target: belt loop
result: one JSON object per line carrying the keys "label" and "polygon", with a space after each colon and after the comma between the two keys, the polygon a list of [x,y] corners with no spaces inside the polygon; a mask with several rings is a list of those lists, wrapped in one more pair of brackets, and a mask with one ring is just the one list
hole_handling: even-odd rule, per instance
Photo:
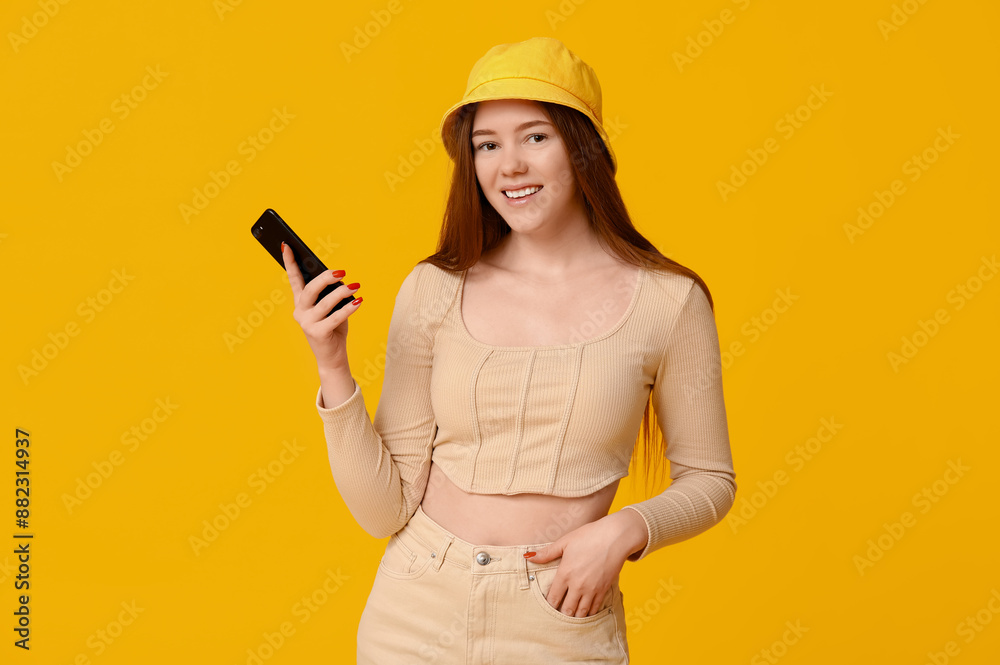
{"label": "belt loop", "polygon": [[[525,590],[529,588],[528,570],[528,559],[523,556],[521,558],[523,563],[519,564],[522,566],[522,574],[519,588],[522,590]],[[525,547],[523,553],[530,551],[529,547]]]}
{"label": "belt loop", "polygon": [[453,540],[453,536],[445,536],[440,545],[434,551],[434,557],[432,563],[432,565],[436,571],[439,570],[445,559],[445,556],[448,549]]}

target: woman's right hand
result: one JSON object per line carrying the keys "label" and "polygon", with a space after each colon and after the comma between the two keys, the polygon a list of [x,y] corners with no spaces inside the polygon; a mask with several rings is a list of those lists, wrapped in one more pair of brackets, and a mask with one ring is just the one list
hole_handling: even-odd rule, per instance
{"label": "woman's right hand", "polygon": [[349,303],[336,312],[329,314],[336,304],[359,289],[360,285],[353,289],[346,284],[339,286],[316,303],[319,292],[342,279],[333,275],[334,271],[328,270],[306,284],[294,256],[293,250],[286,244],[282,242],[282,257],[292,291],[294,306],[293,318],[299,323],[316,358],[319,369],[340,369],[348,366],[346,342],[348,327],[347,319],[362,303]]}

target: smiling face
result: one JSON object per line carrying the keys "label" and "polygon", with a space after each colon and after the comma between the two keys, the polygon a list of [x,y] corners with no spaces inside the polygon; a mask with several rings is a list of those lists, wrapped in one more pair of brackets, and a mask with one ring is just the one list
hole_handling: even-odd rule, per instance
{"label": "smiling face", "polygon": [[576,185],[566,145],[540,103],[529,100],[507,99],[480,102],[476,110],[472,131],[472,145],[477,179],[487,199],[514,231],[529,232],[545,224],[560,227],[586,214],[582,196]]}

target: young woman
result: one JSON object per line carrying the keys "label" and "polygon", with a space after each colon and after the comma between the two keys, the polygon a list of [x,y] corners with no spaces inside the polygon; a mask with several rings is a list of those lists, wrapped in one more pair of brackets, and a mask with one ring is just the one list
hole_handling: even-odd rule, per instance
{"label": "young woman", "polygon": [[[360,287],[347,283],[315,304],[319,292],[345,275],[334,270],[304,285],[289,248],[283,250],[295,303],[294,313],[316,357],[321,382],[316,399],[337,487],[358,523],[375,538],[390,537],[358,628],[358,663],[515,663],[628,663],[629,653],[619,575],[624,564],[705,531],[722,519],[734,502],[736,489],[722,389],[720,351],[708,286],[694,272],[665,257],[633,227],[614,179],[617,163],[601,119],[601,90],[593,70],[554,38],[536,38],[492,48],[472,69],[465,97],[444,114],[441,136],[455,167],[437,252],[416,264],[397,292],[389,328],[383,389],[373,422],[347,363],[347,321],[362,299],[327,317],[335,304]],[[642,425],[647,463],[669,458],[672,484],[661,494],[608,515],[620,479],[627,475]],[[651,445],[657,425],[665,440]]]}

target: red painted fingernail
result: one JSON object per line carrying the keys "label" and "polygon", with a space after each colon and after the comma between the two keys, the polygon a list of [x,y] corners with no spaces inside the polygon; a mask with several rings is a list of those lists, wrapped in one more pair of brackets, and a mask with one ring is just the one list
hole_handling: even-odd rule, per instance
{"label": "red painted fingernail", "polygon": [[283,252],[285,247],[285,243],[283,240],[281,243],[281,251]]}
{"label": "red painted fingernail", "polygon": [[358,283],[353,283],[348,285],[348,289],[354,290],[358,289],[361,285]]}
{"label": "red painted fingernail", "polygon": [[350,304],[355,305],[359,305],[362,301],[364,299],[360,297],[356,299]]}
{"label": "red painted fingernail", "polygon": [[529,558],[536,555],[537,553],[538,552],[530,551],[528,553],[527,551],[524,555],[525,558]]}
{"label": "red painted fingernail", "polygon": [[346,272],[343,270],[335,270],[337,271],[333,271],[332,276],[336,278],[340,278],[346,275]]}

